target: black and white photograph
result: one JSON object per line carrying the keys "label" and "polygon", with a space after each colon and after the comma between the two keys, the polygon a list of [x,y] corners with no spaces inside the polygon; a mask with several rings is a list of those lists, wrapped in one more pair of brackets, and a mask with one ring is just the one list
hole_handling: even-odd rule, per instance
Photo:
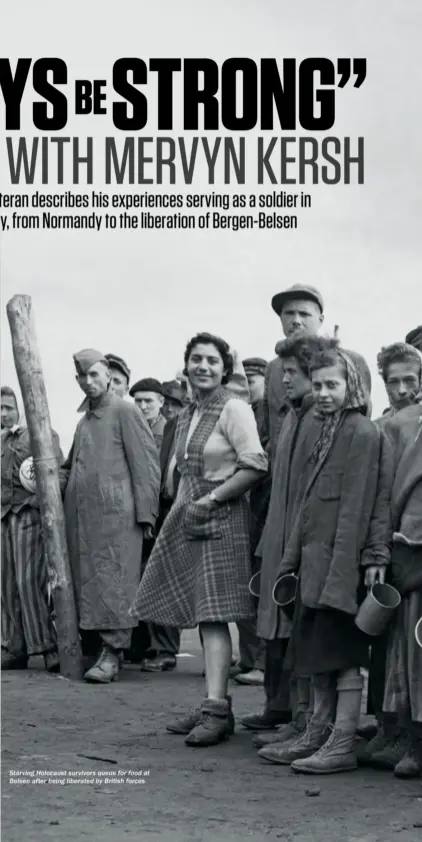
{"label": "black and white photograph", "polygon": [[126,0],[20,1],[2,8],[0,73],[1,489],[1,831],[3,842],[245,842],[415,842],[422,832],[422,374],[421,7],[417,0],[340,3],[333,0]]}

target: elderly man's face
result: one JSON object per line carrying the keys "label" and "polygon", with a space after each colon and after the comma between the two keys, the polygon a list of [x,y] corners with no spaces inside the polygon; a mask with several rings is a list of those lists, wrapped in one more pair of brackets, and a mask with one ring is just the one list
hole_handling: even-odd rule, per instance
{"label": "elderly man's face", "polygon": [[118,397],[124,398],[128,391],[128,382],[126,377],[120,369],[111,366],[110,369],[111,380],[110,381],[110,392],[111,392]]}
{"label": "elderly man's face", "polygon": [[19,415],[17,407],[15,402],[11,396],[1,396],[1,429],[11,429],[14,425],[18,423]]}
{"label": "elderly man's face", "polygon": [[317,303],[311,300],[303,299],[297,299],[286,302],[282,310],[280,317],[284,334],[287,337],[297,333],[303,333],[307,335],[316,335],[320,328],[324,318]]}
{"label": "elderly man's face", "polygon": [[90,400],[95,400],[102,396],[108,389],[110,381],[110,371],[109,367],[100,361],[89,368],[88,373],[77,375],[76,378],[81,388]]}
{"label": "elderly man's face", "polygon": [[134,399],[135,403],[144,415],[145,419],[151,424],[157,419],[164,402],[164,397],[156,392],[139,391],[134,393]]}

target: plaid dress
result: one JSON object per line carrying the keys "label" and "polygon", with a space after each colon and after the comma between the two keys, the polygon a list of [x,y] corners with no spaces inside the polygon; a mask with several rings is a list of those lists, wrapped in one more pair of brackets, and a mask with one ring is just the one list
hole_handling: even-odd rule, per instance
{"label": "plaid dress", "polygon": [[225,405],[233,396],[223,387],[219,387],[210,397],[204,406],[200,419],[188,442],[188,435],[195,406],[186,407],[179,416],[176,434],[176,458],[181,480],[177,497],[163,525],[149,560],[130,612],[132,616],[148,622],[181,628],[193,628],[200,622],[231,622],[254,617],[253,599],[247,589],[250,576],[249,511],[245,495],[216,507],[199,506],[194,502],[222,484],[204,479],[204,447],[216,424]]}

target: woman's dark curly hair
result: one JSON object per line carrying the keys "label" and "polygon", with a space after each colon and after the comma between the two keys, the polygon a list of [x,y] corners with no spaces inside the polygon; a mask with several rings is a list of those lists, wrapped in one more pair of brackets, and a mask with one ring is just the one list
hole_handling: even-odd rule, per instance
{"label": "woman's dark curly hair", "polygon": [[290,337],[278,343],[276,350],[278,355],[281,359],[292,358],[296,359],[303,373],[310,378],[310,363],[315,349],[319,342],[318,337],[302,336]]}
{"label": "woman's dark curly hair", "polygon": [[340,342],[337,338],[329,337],[315,337],[312,346],[312,351],[309,366],[310,373],[318,369],[338,365],[345,377],[347,373],[346,364],[339,354],[340,347]]}
{"label": "woman's dark curly hair", "polygon": [[234,365],[233,357],[230,352],[230,348],[227,342],[221,338],[212,334],[206,332],[202,332],[194,336],[187,344],[184,355],[184,359],[185,367],[182,373],[186,376],[188,375],[187,368],[188,361],[193,349],[200,344],[213,344],[221,355],[225,372],[222,379],[222,385],[226,385],[232,377]]}
{"label": "woman's dark curly hair", "polygon": [[422,365],[421,355],[413,346],[406,343],[399,342],[383,347],[377,356],[377,365],[379,373],[385,382],[387,381],[389,369],[390,365],[396,363],[416,363],[419,367],[419,375],[421,375]]}

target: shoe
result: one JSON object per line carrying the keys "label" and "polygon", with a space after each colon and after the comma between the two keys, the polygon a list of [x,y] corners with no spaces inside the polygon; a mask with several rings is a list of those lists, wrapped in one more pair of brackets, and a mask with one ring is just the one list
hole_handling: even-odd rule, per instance
{"label": "shoe", "polygon": [[169,671],[175,669],[177,665],[177,660],[175,655],[163,653],[151,658],[144,658],[141,663],[141,671],[150,672]]}
{"label": "shoe", "polygon": [[43,654],[44,660],[45,668],[48,673],[60,673],[60,664],[59,655],[57,650],[52,650]]}
{"label": "shoe", "polygon": [[251,668],[244,665],[239,661],[238,661],[231,665],[229,673],[229,677],[233,679],[240,675],[247,674],[252,671]]}
{"label": "shoe", "polygon": [[330,736],[320,748],[312,755],[296,759],[291,763],[291,767],[294,772],[309,774],[328,774],[356,770],[358,766],[355,750],[355,733],[345,732],[338,729],[334,728]]}
{"label": "shoe", "polygon": [[406,753],[396,765],[394,769],[394,773],[395,777],[405,779],[418,778],[422,777],[422,738],[411,736],[409,748]]}
{"label": "shoe", "polygon": [[291,712],[270,712],[272,711],[261,714],[252,714],[241,719],[241,723],[245,728],[256,731],[263,731],[274,730],[279,725],[288,724],[291,720]]}
{"label": "shoe", "polygon": [[[174,721],[166,726],[166,730],[171,733],[183,735],[188,735],[198,723],[201,715],[201,708],[199,707],[191,710],[186,716]],[[229,716],[230,733],[233,734],[235,729],[235,721],[232,709],[232,698],[229,694],[227,697],[229,711],[228,718]]]}
{"label": "shoe", "polygon": [[17,655],[5,649],[1,649],[1,670],[13,670],[26,669],[28,665],[28,657],[23,654]]}
{"label": "shoe", "polygon": [[84,676],[84,680],[91,683],[109,683],[118,679],[119,671],[119,654],[114,650],[107,646],[104,645],[97,660],[93,667],[86,672]]}
{"label": "shoe", "polygon": [[317,752],[328,739],[330,735],[330,730],[332,726],[325,724],[314,724],[311,719],[306,729],[299,738],[286,744],[275,744],[266,746],[258,752],[258,756],[273,763],[284,765],[291,765],[295,760],[309,757]]}
{"label": "shoe", "polygon": [[379,724],[378,723],[374,724],[369,724],[362,726],[357,729],[356,735],[363,738],[369,742],[376,736],[379,730]]}
{"label": "shoe", "polygon": [[198,747],[214,745],[229,738],[232,733],[229,715],[229,705],[227,699],[216,700],[212,699],[206,699],[202,702],[199,720],[185,739],[186,746]]}
{"label": "shoe", "polygon": [[[357,757],[359,765],[366,766],[372,766],[372,756],[377,753],[384,750],[385,747],[391,738],[387,736],[383,722],[380,722],[379,727],[374,737],[367,742],[363,737],[357,745]],[[357,733],[356,737],[358,741],[361,735]]]}
{"label": "shoe", "polygon": [[391,738],[380,751],[372,754],[371,759],[371,766],[378,769],[395,770],[396,766],[406,754],[409,748],[410,740],[408,734],[401,729],[395,737]]}
{"label": "shoe", "polygon": [[252,686],[262,686],[264,682],[264,674],[262,670],[254,669],[247,672],[239,674],[233,678],[237,683],[241,685]]}
{"label": "shoe", "polygon": [[257,748],[260,749],[268,745],[285,743],[298,739],[305,730],[306,726],[306,718],[304,714],[299,714],[296,719],[286,725],[280,726],[277,728],[275,733],[266,733],[264,732],[255,734],[252,738],[252,745]]}

